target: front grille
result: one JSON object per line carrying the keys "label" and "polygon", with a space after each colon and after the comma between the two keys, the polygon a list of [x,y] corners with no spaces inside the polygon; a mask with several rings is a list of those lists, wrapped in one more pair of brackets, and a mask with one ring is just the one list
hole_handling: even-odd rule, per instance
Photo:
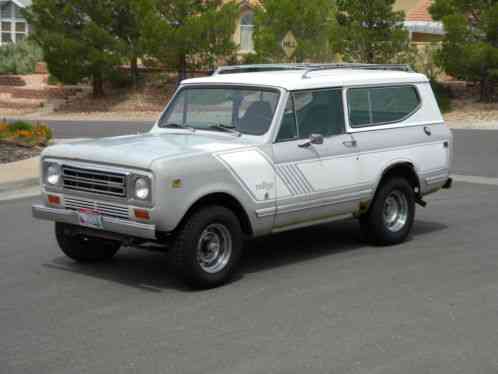
{"label": "front grille", "polygon": [[64,197],[64,204],[65,208],[71,210],[78,211],[82,209],[88,209],[96,212],[104,216],[123,219],[129,219],[129,212],[127,206],[119,205],[111,203],[107,203],[90,200],[83,199],[71,197]]}
{"label": "front grille", "polygon": [[64,189],[74,191],[79,191],[109,196],[122,197],[126,197],[127,193],[126,184],[126,175],[118,173],[64,165],[62,166],[63,182]]}

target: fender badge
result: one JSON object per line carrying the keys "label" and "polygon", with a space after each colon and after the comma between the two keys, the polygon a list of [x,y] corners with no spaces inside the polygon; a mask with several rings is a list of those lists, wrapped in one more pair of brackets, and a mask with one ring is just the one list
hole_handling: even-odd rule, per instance
{"label": "fender badge", "polygon": [[182,188],[183,184],[181,179],[174,179],[172,182],[172,187],[173,189],[177,189]]}

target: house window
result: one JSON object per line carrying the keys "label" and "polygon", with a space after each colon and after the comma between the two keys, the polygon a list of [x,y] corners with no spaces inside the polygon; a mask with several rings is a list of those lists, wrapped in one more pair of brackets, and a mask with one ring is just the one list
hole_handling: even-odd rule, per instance
{"label": "house window", "polygon": [[12,18],[12,3],[9,3],[8,1],[8,3],[4,5],[0,5],[0,17],[3,18],[8,18],[8,19]]}
{"label": "house window", "polygon": [[2,22],[0,24],[0,45],[9,43],[18,42],[25,40],[29,32],[29,27],[22,14],[22,8],[19,7],[11,2],[5,4],[0,6],[0,17]]}
{"label": "house window", "polygon": [[254,50],[253,36],[254,30],[254,11],[248,11],[241,17],[240,24],[240,50],[243,52],[253,52]]}

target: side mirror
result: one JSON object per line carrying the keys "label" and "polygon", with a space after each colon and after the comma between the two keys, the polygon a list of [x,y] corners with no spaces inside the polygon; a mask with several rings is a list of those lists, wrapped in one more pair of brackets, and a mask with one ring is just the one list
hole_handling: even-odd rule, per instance
{"label": "side mirror", "polygon": [[299,147],[304,148],[306,148],[312,145],[320,145],[324,143],[324,139],[323,135],[319,134],[311,134],[309,138],[305,143],[299,144]]}

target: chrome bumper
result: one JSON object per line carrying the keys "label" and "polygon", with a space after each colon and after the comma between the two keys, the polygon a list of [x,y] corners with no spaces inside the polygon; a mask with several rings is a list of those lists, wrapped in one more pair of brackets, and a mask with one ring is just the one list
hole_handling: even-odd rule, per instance
{"label": "chrome bumper", "polygon": [[[147,224],[102,216],[103,224],[103,231],[111,232],[133,237],[154,240],[156,239],[156,227],[152,224]],[[37,204],[32,206],[32,213],[34,218],[59,222],[80,226],[77,212],[71,210],[47,207],[46,206]]]}

